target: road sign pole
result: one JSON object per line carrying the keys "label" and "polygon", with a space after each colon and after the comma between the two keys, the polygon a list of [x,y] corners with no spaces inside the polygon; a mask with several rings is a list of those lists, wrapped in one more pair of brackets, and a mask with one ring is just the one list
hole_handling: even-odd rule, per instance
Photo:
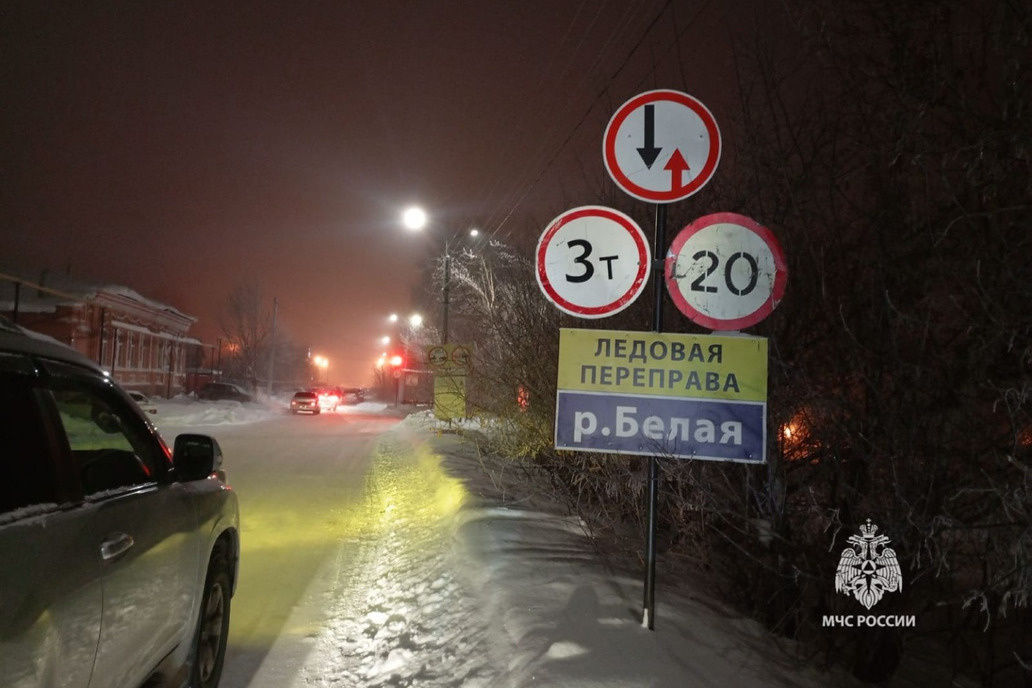
{"label": "road sign pole", "polygon": [[[655,612],[655,586],[658,485],[658,457],[652,454],[649,458],[647,530],[646,539],[646,577],[644,589],[643,614],[642,625],[650,630],[654,630]],[[661,334],[663,327],[663,294],[665,261],[661,258],[655,258],[653,262],[654,304],[653,331]],[[666,204],[656,204],[654,255],[662,256],[662,249],[666,244]]]}
{"label": "road sign pole", "polygon": [[659,333],[663,331],[663,292],[665,288],[665,267],[664,248],[666,244],[666,204],[656,204],[655,247],[653,265],[654,301],[654,309],[653,328],[654,332]]}

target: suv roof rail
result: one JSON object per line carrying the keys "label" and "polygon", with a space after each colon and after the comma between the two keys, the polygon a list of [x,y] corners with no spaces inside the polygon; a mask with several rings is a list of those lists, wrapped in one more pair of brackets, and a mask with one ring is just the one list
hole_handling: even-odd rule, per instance
{"label": "suv roof rail", "polygon": [[4,316],[0,316],[0,348],[13,349],[31,355],[55,359],[88,367],[96,371],[106,374],[98,364],[77,350],[47,335],[32,331],[18,325]]}

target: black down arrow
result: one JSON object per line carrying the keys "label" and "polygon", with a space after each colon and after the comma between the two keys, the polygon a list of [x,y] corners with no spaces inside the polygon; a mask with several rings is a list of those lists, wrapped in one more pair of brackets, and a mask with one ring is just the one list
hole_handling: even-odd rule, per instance
{"label": "black down arrow", "polygon": [[655,121],[655,104],[648,104],[644,106],[644,147],[636,148],[647,168],[651,168],[658,157],[662,149],[654,147]]}

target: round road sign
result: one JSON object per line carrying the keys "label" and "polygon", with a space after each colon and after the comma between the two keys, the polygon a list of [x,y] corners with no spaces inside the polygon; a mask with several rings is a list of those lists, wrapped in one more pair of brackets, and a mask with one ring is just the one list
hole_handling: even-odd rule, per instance
{"label": "round road sign", "polygon": [[469,349],[464,346],[456,346],[452,352],[451,359],[459,368],[468,368],[471,361],[471,354]]}
{"label": "round road sign", "polygon": [[442,346],[436,346],[429,349],[427,357],[427,362],[430,367],[437,368],[445,366],[448,362],[449,356],[446,348]]}
{"label": "round road sign", "polygon": [[704,186],[715,172],[721,154],[721,137],[716,121],[710,111],[698,100],[687,94],[670,90],[654,90],[637,95],[622,105],[608,122],[603,141],[603,159],[607,171],[619,187],[633,197],[652,203],[670,203],[689,197]]}
{"label": "round road sign", "polygon": [[733,213],[717,213],[702,217],[683,229],[673,241],[665,261],[665,277],[668,291],[678,308],[693,322],[713,330],[738,330],[758,323],[771,313],[783,297],[787,278],[787,270],[782,250],[775,236],[766,228],[747,217]]}
{"label": "round road sign", "polygon": [[536,252],[536,277],[542,292],[562,311],[581,318],[600,318],[617,313],[631,304],[645,288],[651,263],[651,253],[644,232],[630,217],[616,210],[599,206],[584,206],[569,210],[554,219],[540,237]]}

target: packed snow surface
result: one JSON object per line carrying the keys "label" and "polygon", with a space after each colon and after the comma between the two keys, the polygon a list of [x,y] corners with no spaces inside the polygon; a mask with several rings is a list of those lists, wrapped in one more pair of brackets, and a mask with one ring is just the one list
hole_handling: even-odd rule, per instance
{"label": "packed snow surface", "polygon": [[[298,623],[286,626],[307,628],[302,638],[281,637],[246,684],[237,682],[228,662],[222,685],[279,688],[369,686],[411,686],[466,687],[508,686],[605,687],[647,686],[655,688],[849,685],[849,680],[798,668],[757,623],[742,619],[699,597],[682,581],[658,581],[654,631],[642,626],[642,574],[615,572],[604,566],[579,519],[508,493],[504,499],[479,489],[506,470],[503,460],[487,461],[457,435],[444,432],[427,412],[411,414],[387,433],[372,470],[369,513],[376,522],[358,548],[348,551],[360,561],[332,562],[311,591],[308,604],[318,608],[318,623],[311,623],[312,609],[297,609]],[[283,415],[285,403],[202,402],[183,398],[161,401],[154,421],[167,438],[192,427],[262,422]],[[340,408],[339,413],[391,412],[385,404],[368,403]],[[408,451],[411,437],[422,437],[424,450]],[[334,585],[347,568],[347,586]]]}

